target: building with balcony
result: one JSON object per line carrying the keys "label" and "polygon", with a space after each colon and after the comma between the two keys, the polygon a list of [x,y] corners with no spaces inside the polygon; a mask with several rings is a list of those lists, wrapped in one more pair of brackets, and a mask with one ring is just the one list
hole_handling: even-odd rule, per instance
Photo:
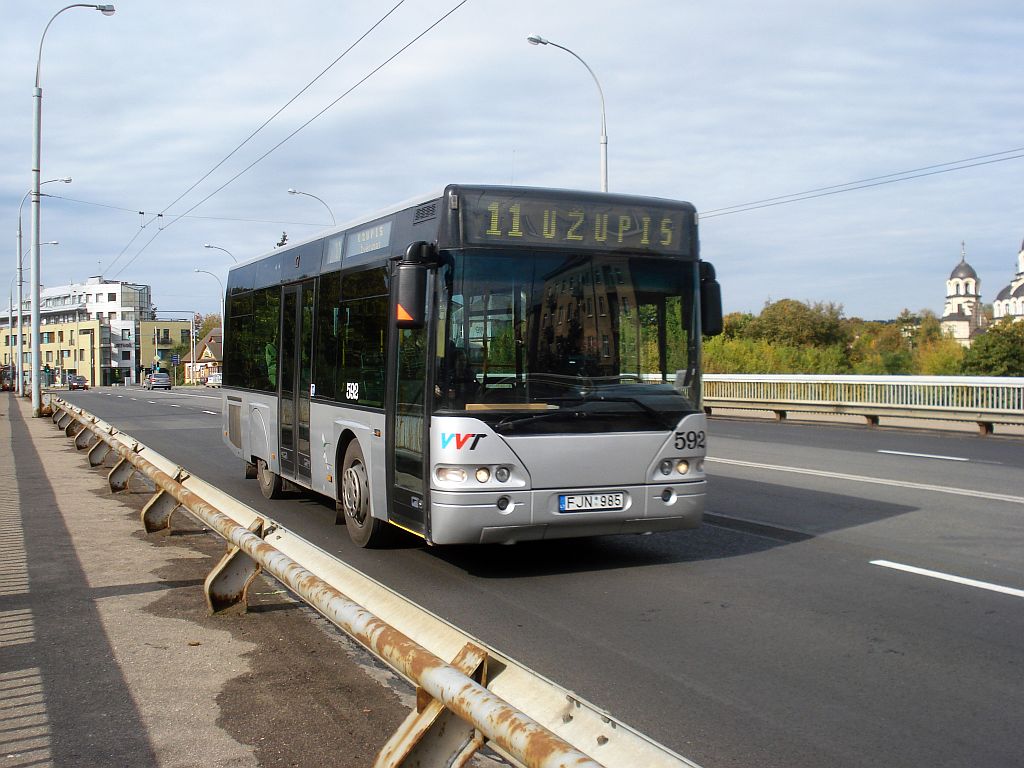
{"label": "building with balcony", "polygon": [[[40,291],[40,354],[44,384],[62,384],[71,373],[85,376],[91,386],[139,382],[156,361],[162,360],[161,349],[169,360],[171,347],[190,343],[191,321],[158,321],[150,286],[105,279],[99,276],[88,278],[85,282],[45,288]],[[5,365],[19,361],[24,376],[31,364],[28,337],[31,319],[31,301],[26,299],[20,307],[24,340],[20,346],[16,335],[18,308],[11,307],[0,318],[0,338],[4,342],[2,354]],[[153,345],[144,344],[152,334]]]}

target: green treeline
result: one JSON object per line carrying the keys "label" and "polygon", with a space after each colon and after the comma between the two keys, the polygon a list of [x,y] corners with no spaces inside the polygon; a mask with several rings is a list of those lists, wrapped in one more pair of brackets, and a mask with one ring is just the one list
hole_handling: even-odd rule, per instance
{"label": "green treeline", "polygon": [[732,313],[726,316],[723,335],[704,341],[704,370],[708,373],[768,374],[773,373],[834,374],[1024,376],[1024,323],[1001,322],[991,326],[966,350],[951,338],[944,336],[939,319],[927,309],[915,316],[905,309],[893,322],[879,322],[843,317],[842,306],[830,303],[806,303],[790,299],[766,303],[760,314]]}

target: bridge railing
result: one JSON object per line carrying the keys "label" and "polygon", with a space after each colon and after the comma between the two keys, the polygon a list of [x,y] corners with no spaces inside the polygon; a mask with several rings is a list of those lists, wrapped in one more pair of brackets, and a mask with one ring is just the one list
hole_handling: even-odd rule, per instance
{"label": "bridge railing", "polygon": [[799,375],[751,375],[709,374],[704,376],[704,404],[709,413],[722,409],[744,409],[772,411],[780,421],[790,412],[839,414],[863,416],[870,424],[877,425],[881,417],[936,419],[976,423],[983,434],[991,434],[994,424],[1024,425],[1024,377],[861,376]]}

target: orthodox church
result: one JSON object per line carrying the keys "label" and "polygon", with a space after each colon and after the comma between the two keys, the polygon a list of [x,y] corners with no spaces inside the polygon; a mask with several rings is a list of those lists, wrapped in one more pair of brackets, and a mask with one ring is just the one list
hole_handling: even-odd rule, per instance
{"label": "orthodox church", "polygon": [[[975,270],[966,260],[965,245],[961,243],[961,262],[954,268],[946,282],[946,299],[941,324],[944,333],[953,338],[965,347],[969,347],[976,336],[984,331],[985,319],[982,312],[981,295],[981,282]],[[1022,284],[1024,284],[1024,275],[1019,275]]]}
{"label": "orthodox church", "polygon": [[1015,322],[1024,320],[1024,243],[1022,243],[1021,249],[1018,254],[1016,274],[1008,285],[999,292],[993,304],[993,318],[998,321],[1005,317],[1012,317]]}

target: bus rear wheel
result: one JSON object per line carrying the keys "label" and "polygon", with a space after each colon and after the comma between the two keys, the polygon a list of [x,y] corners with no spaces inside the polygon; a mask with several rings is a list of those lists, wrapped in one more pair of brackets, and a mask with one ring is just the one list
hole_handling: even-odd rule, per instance
{"label": "bus rear wheel", "polygon": [[256,476],[262,494],[265,498],[270,500],[280,498],[282,494],[282,481],[279,475],[272,472],[264,459],[257,459]]}
{"label": "bus rear wheel", "polygon": [[353,542],[361,548],[370,548],[383,544],[386,537],[387,523],[372,517],[370,501],[370,483],[369,476],[362,452],[357,441],[353,440],[346,450],[342,472],[341,505],[348,533]]}

